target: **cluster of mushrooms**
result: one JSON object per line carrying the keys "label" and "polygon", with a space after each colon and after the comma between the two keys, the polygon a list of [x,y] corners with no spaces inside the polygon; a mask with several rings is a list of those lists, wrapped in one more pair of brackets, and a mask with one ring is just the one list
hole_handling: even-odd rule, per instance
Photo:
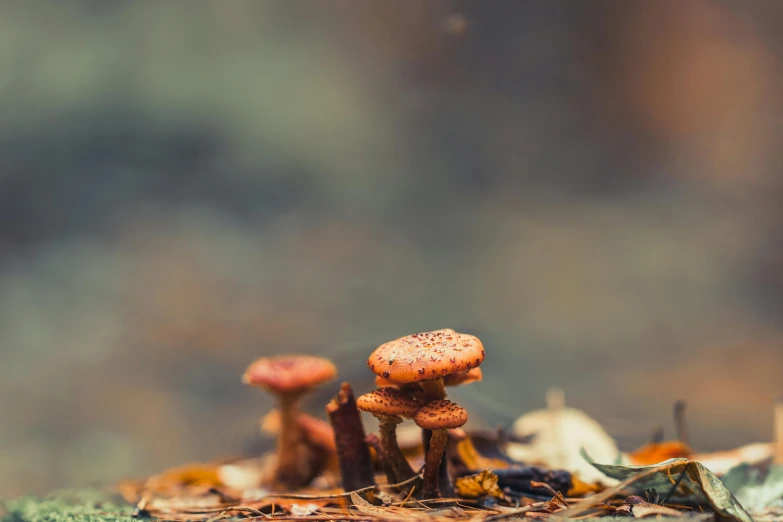
{"label": "cluster of mushrooms", "polygon": [[[375,485],[375,465],[381,468],[389,484],[415,484],[420,478],[397,443],[396,428],[405,419],[412,419],[422,430],[422,439],[426,454],[420,490],[423,499],[454,495],[445,452],[449,431],[462,427],[468,419],[467,410],[446,399],[445,387],[479,381],[482,377],[480,367],[485,353],[481,341],[474,336],[444,329],[405,336],[383,344],[369,356],[368,365],[376,375],[377,390],[355,398],[349,384],[343,383],[339,392],[326,406],[330,424],[300,412],[297,406],[301,397],[319,385],[334,378],[338,371],[328,359],[312,356],[281,356],[258,359],[249,366],[244,376],[245,383],[265,388],[277,396],[279,405],[275,429],[278,433],[277,462],[273,482],[284,487],[304,487],[328,466],[331,457],[338,461],[343,489],[347,491]],[[359,413],[360,409],[378,418],[379,435],[366,435]]]}

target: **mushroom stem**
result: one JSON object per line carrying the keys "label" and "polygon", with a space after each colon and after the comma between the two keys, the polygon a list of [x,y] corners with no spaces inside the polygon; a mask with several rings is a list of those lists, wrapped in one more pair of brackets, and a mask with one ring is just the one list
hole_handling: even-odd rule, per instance
{"label": "mushroom stem", "polygon": [[421,385],[423,392],[422,402],[425,404],[437,400],[441,400],[445,399],[445,389],[442,378],[437,378],[437,379],[421,381]]}
{"label": "mushroom stem", "polygon": [[364,429],[352,389],[348,383],[344,381],[339,392],[326,406],[327,413],[334,429],[343,487],[347,492],[375,485],[372,463]]}
{"label": "mushroom stem", "polygon": [[446,429],[438,429],[432,431],[432,436],[430,440],[429,449],[427,453],[426,458],[423,479],[423,496],[425,499],[436,498],[439,492],[439,469],[444,455],[448,437]]}
{"label": "mushroom stem", "polygon": [[290,486],[300,487],[304,480],[301,460],[299,456],[301,439],[301,433],[297,423],[299,394],[281,394],[279,396],[279,407],[281,424],[278,439],[276,477],[278,481]]}
{"label": "mushroom stem", "polygon": [[395,474],[388,457],[382,446],[380,438],[374,434],[369,434],[365,440],[370,447],[374,449],[386,477],[388,484],[395,484],[397,481]]}
{"label": "mushroom stem", "polygon": [[439,480],[438,485],[438,489],[441,496],[447,498],[451,498],[455,496],[455,492],[449,471],[449,451],[450,445],[454,442],[447,432],[447,442],[443,457],[442,457],[438,471]]}
{"label": "mushroom stem", "polygon": [[[425,380],[420,382],[422,391],[422,403],[425,405],[433,401],[445,399],[446,393],[443,378],[439,378],[431,380]],[[422,430],[423,446],[426,453],[429,457],[432,442],[431,440],[434,433],[429,430]],[[445,461],[441,464],[445,468],[446,464]],[[425,494],[424,498],[428,498],[425,489]]]}
{"label": "mushroom stem", "polygon": [[382,447],[394,473],[397,482],[403,482],[415,476],[416,474],[405,457],[398,445],[396,435],[396,425],[401,423],[402,419],[398,416],[388,415],[376,415],[379,421],[379,430]]}

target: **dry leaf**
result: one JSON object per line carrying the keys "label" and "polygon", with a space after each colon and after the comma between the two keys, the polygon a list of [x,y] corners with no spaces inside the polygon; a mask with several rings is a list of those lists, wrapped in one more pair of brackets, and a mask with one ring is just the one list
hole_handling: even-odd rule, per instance
{"label": "dry leaf", "polygon": [[389,520],[414,520],[429,519],[429,516],[421,512],[404,508],[390,507],[379,507],[371,504],[355,492],[351,492],[350,495],[353,505],[362,513],[377,518]]}
{"label": "dry leaf", "polygon": [[300,504],[294,503],[289,507],[289,511],[296,516],[306,516],[315,514],[318,510],[319,506],[313,503],[305,504]]}
{"label": "dry leaf", "polygon": [[753,443],[731,450],[708,453],[694,454],[690,459],[700,462],[717,475],[722,475],[728,472],[732,468],[741,464],[756,464],[772,458],[774,455],[774,445],[771,443]]}
{"label": "dry leaf", "polygon": [[482,496],[489,495],[503,500],[504,495],[498,484],[498,476],[487,469],[478,474],[457,478],[455,481],[455,488],[460,496],[466,498],[476,498]]}
{"label": "dry leaf", "polygon": [[216,486],[220,484],[217,475],[217,470],[218,466],[214,464],[191,464],[169,469],[157,475],[150,477],[146,482],[145,487],[152,489],[163,489],[186,485],[199,485]]}
{"label": "dry leaf", "polygon": [[586,482],[601,482],[606,485],[615,484],[613,480],[607,478],[587,462],[581,455],[583,448],[595,461],[607,463],[617,462],[621,454],[614,441],[606,432],[599,423],[581,411],[563,406],[562,392],[550,391],[548,395],[548,408],[531,412],[517,419],[512,427],[513,435],[520,437],[531,437],[532,441],[528,444],[510,443],[507,450],[510,457],[518,461],[554,469],[562,469],[578,475]]}
{"label": "dry leaf", "polygon": [[265,483],[270,481],[274,475],[274,470],[277,460],[275,454],[269,454],[263,457],[252,459],[247,459],[219,466],[216,473],[219,480],[225,486],[241,491],[257,489]]}
{"label": "dry leaf", "polygon": [[[572,517],[585,512],[624,491],[635,490],[641,493],[649,488],[658,491],[671,491],[671,498],[675,503],[677,498],[696,504],[708,504],[715,513],[715,518],[719,521],[754,522],[750,516],[717,476],[700,463],[683,459],[672,459],[663,463],[652,466],[620,466],[593,464],[606,475],[624,481],[618,485],[589,497],[568,510],[567,514]],[[679,483],[677,490],[672,490],[673,483]],[[685,495],[681,494],[680,489],[684,489]]]}
{"label": "dry leaf", "polygon": [[567,495],[570,497],[582,497],[592,493],[600,492],[606,487],[599,483],[588,483],[583,481],[573,474],[571,480],[572,482],[572,487],[568,490]]}
{"label": "dry leaf", "polygon": [[642,518],[652,516],[658,517],[662,516],[669,517],[678,517],[685,516],[686,513],[675,509],[655,504],[645,502],[631,506],[631,512],[635,518]]}
{"label": "dry leaf", "polygon": [[469,470],[494,469],[500,469],[509,467],[509,463],[499,459],[492,459],[482,456],[477,450],[469,436],[463,439],[458,441],[456,446],[457,454],[464,465]]}

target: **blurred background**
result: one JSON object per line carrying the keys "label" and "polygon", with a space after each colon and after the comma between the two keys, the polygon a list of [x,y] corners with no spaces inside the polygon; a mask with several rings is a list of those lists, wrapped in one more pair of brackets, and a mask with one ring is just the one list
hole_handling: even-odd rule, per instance
{"label": "blurred background", "polygon": [[[672,435],[671,408],[677,398],[688,401],[693,446],[703,451],[771,439],[771,400],[783,390],[783,176],[782,2],[725,1],[464,2],[435,0],[394,3],[379,0],[186,2],[41,0],[0,2],[0,497],[141,476],[175,464],[241,454],[264,446],[256,421],[274,404],[268,394],[242,386],[239,375],[257,355],[303,352],[330,356],[359,393],[373,387],[365,357],[381,342],[413,332],[448,327],[478,335],[486,343],[485,381],[451,393],[471,411],[472,426],[508,425],[523,412],[543,406],[547,387],[562,386],[568,403],[599,419],[627,450],[646,442],[657,423]],[[320,416],[338,381],[312,395],[306,408]]]}

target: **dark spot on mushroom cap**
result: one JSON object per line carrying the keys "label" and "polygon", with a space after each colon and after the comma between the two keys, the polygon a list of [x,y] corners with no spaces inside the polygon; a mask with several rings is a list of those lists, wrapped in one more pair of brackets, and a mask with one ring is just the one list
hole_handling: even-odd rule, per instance
{"label": "dark spot on mushroom cap", "polygon": [[468,416],[466,410],[450,401],[446,400],[437,400],[429,403],[422,407],[414,416],[414,420],[417,425],[425,429],[449,429],[459,427],[466,423]]}
{"label": "dark spot on mushroom cap", "polygon": [[377,415],[384,416],[402,416],[409,417],[416,413],[420,406],[408,393],[394,388],[382,388],[380,389],[360,396],[357,400],[357,407],[361,410]]}

